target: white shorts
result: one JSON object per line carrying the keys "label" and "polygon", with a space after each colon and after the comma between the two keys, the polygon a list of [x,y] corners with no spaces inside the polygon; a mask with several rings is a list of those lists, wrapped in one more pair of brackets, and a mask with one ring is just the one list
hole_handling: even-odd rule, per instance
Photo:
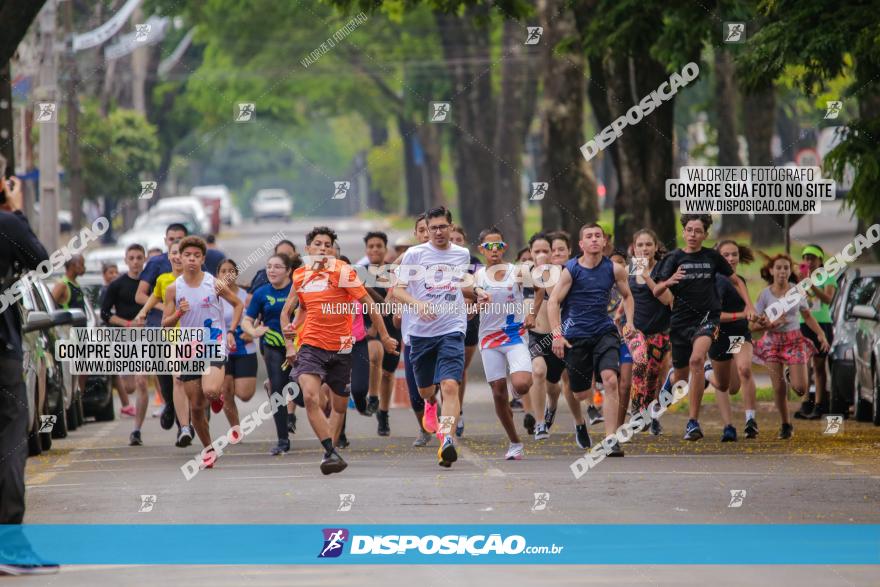
{"label": "white shorts", "polygon": [[510,373],[519,372],[532,372],[531,358],[527,344],[522,343],[487,349],[480,349],[487,382],[490,382],[506,378],[508,365]]}

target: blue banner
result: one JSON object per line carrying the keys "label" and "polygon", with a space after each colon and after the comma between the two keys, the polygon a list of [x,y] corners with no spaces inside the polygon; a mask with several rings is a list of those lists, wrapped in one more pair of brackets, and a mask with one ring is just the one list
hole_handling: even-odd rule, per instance
{"label": "blue banner", "polygon": [[[127,525],[44,525],[0,526],[0,563],[25,564],[48,562],[59,564],[554,564],[600,564],[604,565],[663,564],[849,564],[880,565],[880,525],[792,524],[718,525],[431,525],[221,525],[131,524]],[[634,547],[648,540],[652,548]]]}

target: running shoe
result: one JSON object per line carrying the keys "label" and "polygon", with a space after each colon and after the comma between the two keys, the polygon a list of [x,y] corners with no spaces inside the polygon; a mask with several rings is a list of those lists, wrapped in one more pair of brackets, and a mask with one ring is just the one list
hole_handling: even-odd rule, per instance
{"label": "running shoe", "polygon": [[825,411],[820,403],[816,403],[814,409],[809,413],[807,413],[804,419],[809,420],[819,420],[825,415]]}
{"label": "running shoe", "polygon": [[[814,419],[807,416],[813,415],[812,414],[817,407],[814,400],[808,398],[802,402],[800,409],[794,413],[794,417],[798,419]],[[820,416],[815,419],[819,419]]]}
{"label": "running shoe", "polygon": [[737,431],[733,425],[728,425],[724,427],[723,432],[721,439],[721,442],[737,442]]}
{"label": "running shoe", "polygon": [[793,427],[790,423],[788,424],[782,424],[778,437],[780,439],[788,439],[792,438],[793,432]]}
{"label": "running shoe", "polygon": [[294,434],[296,431],[296,423],[297,419],[295,413],[288,413],[287,419],[288,423],[288,429],[289,433]]}
{"label": "running shoe", "polygon": [[378,412],[379,408],[379,398],[376,396],[369,396],[365,410],[365,416],[372,416]]}
{"label": "running shoe", "polygon": [[521,460],[524,455],[523,443],[510,443],[509,447],[505,456],[505,460]]}
{"label": "running shoe", "polygon": [[523,410],[523,405],[520,399],[516,398],[513,398],[510,402],[510,406],[513,411],[518,411]]}
{"label": "running shoe", "polygon": [[581,425],[576,425],[576,440],[577,444],[581,449],[586,450],[591,447],[591,440],[587,428],[586,423]]}
{"label": "running shoe", "polygon": [[162,429],[166,430],[170,430],[174,424],[175,418],[174,407],[166,404],[162,410],[160,418],[160,425]]}
{"label": "running shoe", "polygon": [[216,463],[217,456],[215,451],[213,447],[209,447],[207,451],[203,457],[204,468],[213,468],[215,461]]}
{"label": "running shoe", "polygon": [[424,431],[420,431],[419,435],[412,445],[414,447],[425,447],[429,442],[431,438],[431,434]]}
{"label": "running shoe", "polygon": [[348,465],[334,448],[330,453],[325,454],[320,465],[321,472],[326,475],[343,471]]}
{"label": "running shoe", "polygon": [[425,430],[431,433],[437,433],[439,426],[437,411],[438,407],[438,402],[431,403],[426,401],[422,420],[422,424]]}
{"label": "running shoe", "polygon": [[684,436],[684,440],[696,441],[703,438],[703,434],[697,420],[691,419],[687,422],[686,431]]}
{"label": "running shoe", "polygon": [[672,378],[674,374],[674,368],[670,368],[665,379],[663,384],[661,387],[661,392],[665,390],[670,393],[671,393],[673,385]]}
{"label": "running shoe", "polygon": [[186,447],[190,445],[192,441],[194,435],[191,426],[183,426],[179,429],[176,444],[177,447]]}
{"label": "running shoe", "polygon": [[534,436],[535,436],[535,440],[544,440],[549,438],[550,434],[548,430],[545,422],[541,422],[536,425]]}
{"label": "running shoe", "polygon": [[446,436],[438,450],[439,465],[448,468],[457,460],[457,453],[451,436]]}
{"label": "running shoe", "polygon": [[463,434],[464,428],[463,414],[460,414],[460,415],[456,424],[455,436],[460,438]]}
{"label": "running shoe", "polygon": [[587,410],[587,414],[589,418],[589,423],[591,426],[600,423],[605,422],[601,412],[593,405],[589,405]]}
{"label": "running shoe", "polygon": [[710,385],[710,378],[714,372],[711,361],[707,360],[704,366],[704,388],[708,388]]}
{"label": "running shoe", "polygon": [[556,409],[552,409],[548,406],[546,406],[544,414],[544,422],[548,431],[551,428],[555,420]]}
{"label": "running shoe", "polygon": [[625,454],[619,442],[620,441],[615,440],[611,446],[609,450],[606,451],[606,456],[611,457],[624,457]]}
{"label": "running shoe", "polygon": [[213,413],[219,413],[223,410],[224,404],[224,400],[222,394],[216,399],[211,400],[210,406]]}
{"label": "running shoe", "polygon": [[758,435],[758,426],[755,419],[751,418],[746,422],[744,431],[747,439],[755,439]]}
{"label": "running shoe", "polygon": [[135,430],[130,434],[129,443],[130,446],[139,446],[143,445],[140,432],[139,430]]}
{"label": "running shoe", "polygon": [[351,445],[350,444],[344,431],[340,433],[336,446],[337,448],[344,449]]}
{"label": "running shoe", "polygon": [[275,456],[282,455],[290,450],[290,443],[289,439],[279,439],[276,445],[270,451],[270,455]]}
{"label": "running shoe", "polygon": [[379,436],[390,436],[389,413],[386,411],[379,410],[376,414],[378,425],[377,432]]}
{"label": "running shoe", "polygon": [[159,417],[163,412],[164,414],[165,404],[163,404],[163,405],[153,410],[151,414],[152,417],[155,418]]}
{"label": "running shoe", "polygon": [[533,435],[535,432],[536,420],[534,416],[527,412],[524,416],[523,423],[524,427],[529,435]]}
{"label": "running shoe", "polygon": [[120,413],[127,416],[134,417],[136,414],[136,409],[134,406],[130,405],[124,407],[120,409]]}
{"label": "running shoe", "polygon": [[662,432],[662,427],[658,419],[652,419],[650,425],[650,433],[655,436],[659,436]]}

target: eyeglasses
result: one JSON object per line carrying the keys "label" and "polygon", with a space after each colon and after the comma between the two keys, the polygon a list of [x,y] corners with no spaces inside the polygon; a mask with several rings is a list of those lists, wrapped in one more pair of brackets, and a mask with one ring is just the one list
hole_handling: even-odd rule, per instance
{"label": "eyeglasses", "polygon": [[503,250],[507,246],[505,242],[501,241],[497,242],[485,242],[480,245],[480,247],[486,250]]}
{"label": "eyeglasses", "polygon": [[446,230],[450,228],[451,225],[447,224],[444,224],[440,225],[428,226],[428,230],[432,232],[441,232]]}

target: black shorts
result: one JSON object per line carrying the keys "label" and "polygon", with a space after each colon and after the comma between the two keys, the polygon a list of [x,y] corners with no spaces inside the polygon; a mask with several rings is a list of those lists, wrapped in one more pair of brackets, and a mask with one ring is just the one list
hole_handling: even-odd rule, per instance
{"label": "black shorts", "polygon": [[[192,381],[201,379],[203,374],[188,374],[184,375],[181,375],[177,377],[179,381],[184,382]],[[226,360],[222,361],[210,361],[210,367],[216,367],[221,368],[226,365]]]}
{"label": "black shorts", "polygon": [[566,338],[572,347],[566,350],[565,365],[569,373],[569,383],[572,392],[577,393],[591,389],[594,375],[598,380],[602,371],[610,369],[620,374],[620,356],[621,338],[615,329],[593,337],[579,338]]}
{"label": "black shorts", "polygon": [[[383,356],[382,365],[382,369],[386,372],[391,373],[395,373],[400,362],[401,354],[393,354],[385,352]],[[385,325],[389,335],[398,342],[398,353],[402,352],[402,334],[399,328],[394,327],[392,316],[384,316]],[[371,340],[381,341],[378,333],[375,335],[368,335],[366,340],[373,341]]]}
{"label": "black shorts", "polygon": [[236,355],[229,355],[226,367],[226,375],[231,376],[236,379],[241,378],[256,377],[258,364],[256,353]]}
{"label": "black shorts", "polygon": [[[812,341],[817,351],[816,358],[827,358],[827,352],[821,352],[818,338],[814,332],[805,324],[801,324],[800,329],[803,336]],[[830,346],[833,342],[834,338],[833,333],[833,327],[831,323],[818,323],[825,335]]]}
{"label": "black shorts", "polygon": [[479,341],[479,332],[480,316],[477,314],[471,319],[467,321],[464,344],[466,348],[477,345]]}
{"label": "black shorts", "polygon": [[672,354],[672,363],[674,368],[680,369],[688,367],[693,348],[693,343],[697,337],[706,336],[711,338],[713,342],[718,339],[720,329],[717,315],[714,317],[697,325],[685,327],[678,327],[672,326],[670,330],[670,338]]}
{"label": "black shorts", "polygon": [[349,392],[346,388],[350,382],[352,357],[351,353],[344,354],[304,344],[298,351],[293,367],[291,379],[298,382],[299,376],[305,374],[317,375],[336,395],[347,397]]}
{"label": "black shorts", "polygon": [[[738,340],[742,340],[742,344],[748,343],[752,343],[752,338],[751,333],[748,327],[748,321],[743,320],[730,323],[723,323],[720,325],[719,334],[716,340],[711,344],[708,355],[711,360],[718,361],[728,361],[732,359],[733,353],[727,351],[734,349]],[[734,337],[742,337],[741,339]]]}
{"label": "black shorts", "polygon": [[532,358],[543,357],[546,365],[546,380],[551,383],[558,384],[565,369],[565,362],[552,352],[552,335],[548,333],[546,334],[529,331],[529,347]]}

